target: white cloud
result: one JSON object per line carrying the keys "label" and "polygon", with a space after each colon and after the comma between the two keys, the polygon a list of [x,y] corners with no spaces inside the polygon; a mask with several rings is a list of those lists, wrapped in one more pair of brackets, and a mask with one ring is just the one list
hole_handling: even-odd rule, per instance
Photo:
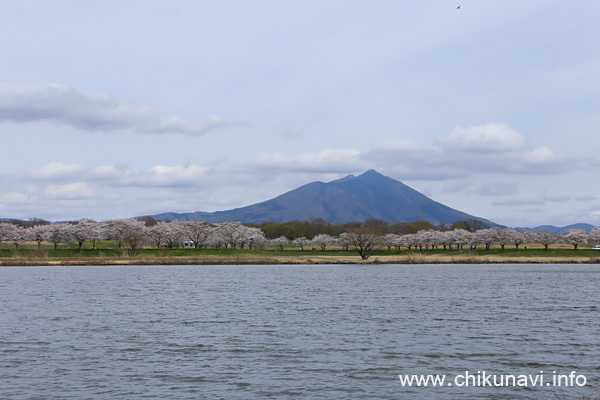
{"label": "white cloud", "polygon": [[527,164],[536,165],[541,165],[549,163],[553,163],[563,161],[564,157],[556,155],[552,150],[546,147],[542,147],[528,151],[524,160]]}
{"label": "white cloud", "polygon": [[168,186],[174,184],[196,184],[199,179],[203,178],[208,170],[209,169],[198,165],[181,166],[183,165],[171,166],[157,165],[150,169],[149,173],[146,175],[150,177],[149,181],[154,184],[163,186],[166,185]]}
{"label": "white cloud", "polygon": [[9,192],[0,195],[0,203],[9,204],[16,204],[18,205],[26,203],[30,203],[32,199],[33,198],[29,195],[18,192]]}
{"label": "white cloud", "polygon": [[557,154],[547,147],[533,148],[527,144],[525,137],[506,124],[490,124],[465,128],[457,127],[450,134],[440,137],[435,141],[436,145],[425,144],[409,140],[389,141],[374,145],[371,150],[361,154],[362,158],[381,168],[385,164],[385,171],[392,172],[402,179],[444,180],[448,179],[465,178],[480,174],[495,173],[513,175],[542,174],[554,174],[580,168],[584,165],[594,163],[592,159],[575,158]]}
{"label": "white cloud", "polygon": [[277,152],[272,153],[266,152],[259,153],[252,161],[251,165],[259,168],[285,170],[299,172],[334,172],[345,173],[364,170],[369,168],[369,164],[361,158],[361,151],[353,149],[327,149],[316,152],[305,152],[289,157]]}
{"label": "white cloud", "polygon": [[524,136],[506,124],[490,123],[485,125],[466,127],[468,128],[457,127],[447,136],[439,138],[437,143],[448,151],[471,152],[494,153],[502,153],[522,150],[527,147],[527,142]]}
{"label": "white cloud", "polygon": [[221,117],[214,115],[206,116],[200,119],[188,119],[176,116],[165,116],[159,109],[148,106],[138,106],[105,94],[88,93],[75,88],[63,85],[53,84],[42,86],[22,86],[7,84],[0,84],[0,120],[26,122],[45,120],[67,125],[80,129],[90,131],[111,131],[121,129],[134,129],[143,133],[179,133],[189,135],[202,135],[211,130],[227,125]]}
{"label": "white cloud", "polygon": [[128,169],[116,166],[101,166],[94,169],[91,174],[93,178],[111,185],[122,186],[157,187],[167,187],[198,186],[204,183],[207,178],[207,174],[209,168],[198,165],[179,165],[173,166],[157,165],[147,170],[142,170]]}
{"label": "white cloud", "polygon": [[[506,124],[490,124],[466,128],[456,128],[448,135],[438,138],[434,144],[401,138],[375,143],[370,149],[364,150],[350,149],[328,149],[312,152],[304,152],[293,155],[285,155],[279,152],[260,152],[250,162],[247,168],[260,170],[267,169],[280,172],[341,173],[361,172],[373,168],[402,180],[452,180],[484,174],[525,175],[549,175],[573,170],[595,162],[591,159],[577,158],[557,154],[547,147],[534,148],[528,145],[525,137]],[[508,184],[501,187],[492,182],[478,189],[478,193],[491,196],[499,193],[514,194],[518,188],[514,185]]]}
{"label": "white cloud", "polygon": [[[564,177],[550,175],[580,168],[590,161],[583,159],[573,162],[570,158],[545,147],[534,148],[529,146],[513,151],[505,151],[506,145],[497,153],[464,152],[452,146],[444,147],[434,141],[398,140],[373,142],[371,149],[360,150],[356,148],[328,149],[287,154],[271,151],[260,152],[246,161],[235,165],[223,160],[209,165],[167,163],[144,167],[119,164],[91,167],[73,163],[54,161],[40,167],[31,167],[22,172],[0,175],[5,193],[0,193],[3,213],[10,209],[10,217],[25,217],[36,215],[46,218],[66,219],[62,215],[73,217],[90,216],[96,219],[148,214],[170,211],[213,211],[233,208],[266,200],[306,183],[317,180],[328,181],[340,178],[349,173],[357,174],[373,168],[386,175],[402,181],[443,203],[476,215],[490,217],[494,212],[525,207],[564,208],[568,197],[543,195],[549,186],[538,182],[564,181]],[[464,197],[479,199],[482,204],[479,210],[464,205]],[[567,192],[574,198],[586,194],[576,190]],[[530,193],[534,184],[539,188],[537,196]],[[163,198],[155,198],[158,193],[164,193]],[[47,185],[40,187],[40,180]]]}
{"label": "white cloud", "polygon": [[121,179],[128,174],[128,171],[124,168],[119,167],[114,165],[107,165],[105,166],[100,166],[95,168],[92,172],[92,176],[96,179],[117,181]]}
{"label": "white cloud", "polygon": [[91,185],[85,182],[75,182],[62,185],[47,185],[44,190],[44,196],[49,199],[62,200],[76,200],[89,198],[94,195],[94,190]]}
{"label": "white cloud", "polygon": [[26,173],[26,176],[31,178],[43,180],[61,180],[75,177],[81,174],[85,171],[84,167],[76,164],[66,164],[62,162],[52,162],[40,168],[33,167],[29,168]]}

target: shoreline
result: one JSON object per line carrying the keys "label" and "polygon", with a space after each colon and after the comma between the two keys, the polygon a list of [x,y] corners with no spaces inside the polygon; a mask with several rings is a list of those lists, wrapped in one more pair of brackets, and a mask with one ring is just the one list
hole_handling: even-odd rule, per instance
{"label": "shoreline", "polygon": [[364,261],[358,256],[342,256],[336,255],[279,257],[275,256],[211,256],[204,255],[192,256],[170,256],[99,257],[49,258],[21,257],[0,258],[0,267],[37,266],[82,266],[153,265],[330,265],[334,264],[345,265],[368,264],[398,264],[402,265],[421,264],[600,264],[600,257],[581,256],[563,257],[507,256],[485,255],[432,255],[413,254],[407,255],[374,256]]}

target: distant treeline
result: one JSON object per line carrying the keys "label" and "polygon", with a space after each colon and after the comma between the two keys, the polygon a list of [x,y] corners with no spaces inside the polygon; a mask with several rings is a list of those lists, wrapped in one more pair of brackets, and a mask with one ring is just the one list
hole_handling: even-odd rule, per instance
{"label": "distant treeline", "polygon": [[[291,240],[303,237],[312,238],[320,234],[325,234],[338,237],[341,233],[350,232],[359,228],[367,228],[371,232],[378,235],[384,235],[390,233],[400,235],[412,234],[427,230],[442,231],[449,231],[457,229],[462,229],[472,232],[490,227],[479,220],[473,219],[465,221],[457,221],[448,226],[444,222],[437,226],[428,221],[422,220],[407,222],[389,223],[379,219],[370,219],[363,222],[353,222],[342,224],[333,224],[321,219],[311,219],[307,221],[292,221],[280,223],[268,222],[261,224],[243,224],[247,226],[261,229],[267,239],[274,239],[283,236]],[[37,217],[25,220],[15,219],[3,220],[14,225],[27,228],[39,225],[52,224],[48,221]],[[145,216],[139,219],[148,227],[156,225],[158,221],[150,216]]]}
{"label": "distant treeline", "polygon": [[245,224],[248,226],[260,228],[268,239],[273,239],[284,236],[291,240],[302,237],[312,238],[319,234],[325,234],[333,236],[338,236],[342,233],[350,232],[360,228],[366,228],[371,232],[377,235],[384,235],[390,233],[401,235],[417,233],[417,232],[430,230],[439,231],[448,231],[458,229],[462,229],[472,232],[483,229],[489,228],[489,226],[478,220],[458,221],[449,226],[443,223],[438,226],[434,225],[430,221],[420,220],[409,222],[401,222],[391,224],[385,221],[377,219],[370,219],[363,222],[353,222],[342,224],[332,224],[322,219],[311,219],[308,221],[294,221],[279,223],[269,222],[261,224]]}

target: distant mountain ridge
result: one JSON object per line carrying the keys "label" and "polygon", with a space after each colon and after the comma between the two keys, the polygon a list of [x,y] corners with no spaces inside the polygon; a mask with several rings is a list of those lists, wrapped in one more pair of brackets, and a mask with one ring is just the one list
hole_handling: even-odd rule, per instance
{"label": "distant mountain ridge", "polygon": [[199,220],[211,223],[215,223],[231,221],[260,224],[266,222],[278,223],[296,220],[303,221],[319,218],[335,224],[339,224],[370,219],[379,219],[392,223],[425,220],[437,225],[442,222],[451,224],[457,221],[474,219],[479,220],[491,226],[498,226],[495,223],[448,207],[429,198],[399,181],[385,176],[372,169],[358,176],[349,175],[341,179],[326,183],[320,182],[312,182],[274,198],[257,204],[225,211],[214,212],[164,213],[151,216],[158,220]]}
{"label": "distant mountain ridge", "polygon": [[551,225],[544,225],[538,226],[534,228],[514,228],[516,229],[520,229],[528,231],[533,232],[537,230],[544,230],[549,232],[558,233],[563,233],[568,230],[573,229],[581,229],[589,233],[593,230],[594,226],[590,224],[584,223],[578,223],[562,227],[558,227]]}

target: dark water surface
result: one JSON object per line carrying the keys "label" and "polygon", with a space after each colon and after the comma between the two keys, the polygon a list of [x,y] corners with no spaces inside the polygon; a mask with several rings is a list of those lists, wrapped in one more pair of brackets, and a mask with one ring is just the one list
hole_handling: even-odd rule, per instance
{"label": "dark water surface", "polygon": [[[562,399],[581,399],[600,385],[600,265],[371,265],[367,266],[186,266],[36,267],[0,269],[0,399],[478,399],[548,399],[555,393]],[[447,383],[466,371],[500,374],[542,374],[545,382],[551,382],[553,374],[568,374],[574,371],[587,378],[588,387],[456,387],[404,387],[398,374],[448,374]]]}

